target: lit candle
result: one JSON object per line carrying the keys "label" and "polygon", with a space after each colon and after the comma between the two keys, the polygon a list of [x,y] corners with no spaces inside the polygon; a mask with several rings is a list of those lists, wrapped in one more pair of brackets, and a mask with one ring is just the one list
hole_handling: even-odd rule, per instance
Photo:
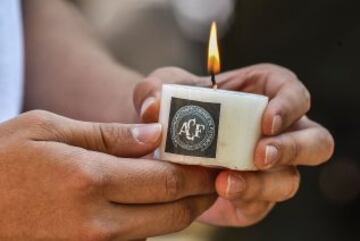
{"label": "lit candle", "polygon": [[214,88],[197,87],[181,85],[163,85],[162,92],[159,121],[163,127],[163,137],[160,149],[160,159],[182,164],[220,167],[238,170],[256,170],[254,163],[254,153],[256,145],[261,135],[261,122],[262,116],[269,99],[265,96],[240,92],[221,90],[216,88],[215,74],[220,73],[220,61],[217,41],[216,26],[213,22],[211,29],[209,44],[208,68]]}

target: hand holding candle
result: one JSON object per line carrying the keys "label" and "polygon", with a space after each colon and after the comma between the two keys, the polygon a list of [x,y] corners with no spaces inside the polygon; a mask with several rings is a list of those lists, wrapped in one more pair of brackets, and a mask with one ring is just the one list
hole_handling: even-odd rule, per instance
{"label": "hand holding candle", "polygon": [[[329,159],[333,153],[334,143],[331,135],[326,129],[304,116],[309,107],[309,97],[308,93],[302,84],[291,71],[279,66],[270,64],[260,64],[216,75],[218,85],[220,89],[238,90],[262,94],[270,97],[269,103],[265,110],[261,123],[261,127],[264,137],[260,139],[255,149],[254,158],[255,166],[264,171],[258,172],[241,172],[225,170],[220,173],[216,180],[216,188],[220,196],[215,205],[202,216],[200,220],[209,223],[221,225],[246,226],[258,222],[267,214],[275,202],[287,200],[295,194],[299,184],[299,175],[294,166],[299,165],[306,165],[311,166],[318,165]],[[155,71],[141,83],[137,87],[134,93],[134,104],[144,122],[157,122],[159,115],[161,88],[163,84],[175,84],[205,86],[210,86],[209,78],[196,76],[184,70],[173,67],[166,67]],[[275,152],[269,152],[274,146]]]}
{"label": "hand holding candle", "polygon": [[[216,188],[220,197],[212,207],[200,217],[201,221],[217,225],[246,226],[253,224],[264,218],[274,205],[277,202],[286,200],[294,196],[299,186],[299,174],[296,168],[297,165],[307,165],[311,166],[318,165],[329,159],[333,153],[334,142],[330,133],[320,125],[308,119],[305,115],[310,107],[310,96],[308,91],[292,72],[282,67],[271,64],[260,64],[216,75],[217,86],[222,89],[249,92],[268,96],[270,100],[266,108],[261,121],[261,131],[263,136],[257,144],[253,157],[253,163],[261,172],[242,172],[227,170],[220,172],[216,180]],[[144,122],[157,122],[159,117],[161,89],[164,83],[210,87],[209,77],[199,77],[181,69],[173,67],[169,67],[156,70],[137,86],[134,93],[134,104]]]}
{"label": "hand holding candle", "polygon": [[[332,137],[326,129],[303,116],[308,109],[309,96],[305,88],[292,72],[282,67],[270,64],[260,64],[216,75],[219,88],[224,89],[239,90],[263,94],[270,97],[269,103],[265,110],[261,123],[261,127],[264,137],[260,139],[255,149],[254,160],[255,166],[264,171],[258,172],[240,172],[228,170],[221,171],[216,180],[216,188],[220,196],[215,205],[202,216],[200,220],[208,223],[222,225],[245,226],[255,223],[262,219],[269,211],[275,202],[284,201],[294,196],[299,185],[299,174],[294,166],[301,165],[314,166],[322,163],[330,158],[333,152],[334,144]],[[134,95],[135,106],[144,122],[158,122],[161,88],[163,84],[175,84],[205,86],[210,86],[209,78],[196,76],[184,70],[173,67],[167,67],[156,70],[143,82],[137,86]],[[272,147],[276,148],[276,152],[268,153]]]}

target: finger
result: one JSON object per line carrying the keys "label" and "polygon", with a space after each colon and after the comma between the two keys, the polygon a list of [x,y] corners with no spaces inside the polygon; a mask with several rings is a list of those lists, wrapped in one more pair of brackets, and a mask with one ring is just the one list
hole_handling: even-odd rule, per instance
{"label": "finger", "polygon": [[289,81],[280,87],[277,91],[274,98],[270,100],[263,117],[263,133],[267,135],[275,135],[279,133],[287,128],[304,115],[309,111],[310,107],[310,95],[306,88],[302,84],[301,82],[295,79]]}
{"label": "finger", "polygon": [[[146,237],[150,237],[180,231],[188,226],[200,215],[213,204],[216,198],[215,194],[214,195],[198,196],[182,199],[172,203],[153,205],[143,205],[115,206],[110,210],[109,217],[111,225],[115,231],[115,235],[121,237],[125,240],[134,239],[140,239]],[[123,217],[131,217],[126,219]]]}
{"label": "finger", "polygon": [[286,129],[308,112],[310,108],[311,102],[310,93],[301,82],[294,73],[287,69],[280,66],[270,64],[266,64],[262,66],[264,68],[262,77],[264,79],[264,94],[270,97],[270,100],[268,106],[265,111],[262,124],[263,132],[266,135],[275,135]]}
{"label": "finger", "polygon": [[24,115],[23,118],[28,127],[28,134],[32,140],[41,141],[51,141],[60,142],[90,150],[97,151],[124,157],[141,157],[153,151],[159,145],[161,137],[161,124],[135,125],[112,123],[98,123],[84,122],[71,119],[47,112],[43,111],[33,111]]}
{"label": "finger", "polygon": [[225,89],[238,90],[260,94],[268,96],[270,100],[263,117],[262,127],[264,135],[274,135],[279,133],[291,125],[308,111],[310,107],[310,95],[308,91],[298,79],[296,75],[289,70],[280,66],[269,64],[258,64],[220,75],[219,86]]}
{"label": "finger", "polygon": [[133,160],[124,159],[111,161],[105,160],[103,165],[106,173],[105,176],[106,183],[103,189],[103,194],[107,200],[119,203],[136,203],[140,204],[153,203],[162,203],[181,199],[188,196],[215,193],[215,179],[218,171],[201,167],[191,166],[183,166],[156,160],[145,160],[141,159]]}
{"label": "finger", "polygon": [[221,197],[219,197],[211,208],[204,212],[198,220],[205,223],[220,226],[225,226],[244,227],[255,224],[264,218],[270,211],[274,207],[274,203],[263,201],[253,201],[249,202],[241,200],[230,201]]}
{"label": "finger", "polygon": [[152,73],[142,82],[137,85],[134,91],[134,104],[136,109],[142,118],[143,121],[147,123],[150,122],[156,122],[158,118],[160,106],[160,98],[161,88],[162,84],[176,84],[197,85],[201,85],[205,82],[202,79],[186,71],[179,68],[171,67],[166,67],[158,70]]}
{"label": "finger", "polygon": [[272,169],[267,171],[257,172],[245,172],[225,171],[219,174],[216,180],[216,190],[220,196],[226,199],[231,200],[254,201],[254,200],[261,201],[277,202],[286,200],[294,196],[299,187],[300,181],[300,177],[299,173],[295,167],[286,166],[288,167],[281,167]]}
{"label": "finger", "polygon": [[332,156],[334,149],[334,141],[330,133],[326,129],[304,117],[297,123],[298,129],[291,129],[290,131],[278,136],[264,138],[258,143],[255,154],[255,165],[260,169],[267,169],[274,166],[287,165],[307,165],[311,166],[318,165],[328,160]]}

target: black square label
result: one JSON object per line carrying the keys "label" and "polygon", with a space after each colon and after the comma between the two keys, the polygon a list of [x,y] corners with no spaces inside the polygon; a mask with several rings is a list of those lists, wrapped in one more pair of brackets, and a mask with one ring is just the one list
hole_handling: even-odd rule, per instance
{"label": "black square label", "polygon": [[220,110],[221,106],[220,103],[203,102],[172,97],[171,101],[165,152],[193,156],[212,158],[216,158],[216,154],[218,133],[218,129]]}

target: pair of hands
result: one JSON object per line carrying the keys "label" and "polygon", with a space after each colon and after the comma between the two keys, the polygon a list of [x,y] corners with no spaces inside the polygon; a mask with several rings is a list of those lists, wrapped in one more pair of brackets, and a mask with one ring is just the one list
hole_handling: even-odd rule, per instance
{"label": "pair of hands", "polygon": [[[309,96],[307,91],[290,71],[273,65],[259,65],[218,75],[220,88],[246,91],[264,94],[271,98],[263,120],[263,130],[265,137],[260,141],[255,154],[255,163],[263,172],[245,172],[221,171],[198,167],[178,165],[142,158],[155,150],[161,141],[161,126],[157,124],[131,125],[94,123],[76,121],[43,111],[31,111],[0,125],[0,211],[2,215],[0,222],[0,238],[15,240],[134,240],[181,230],[198,218],[205,222],[220,225],[245,226],[255,223],[265,216],[275,203],[289,198],[295,194],[299,184],[299,176],[295,165],[316,165],[328,159],[333,151],[333,141],[331,136],[324,128],[303,116],[309,107]],[[199,85],[206,85],[208,80],[175,68],[166,68],[156,71],[137,87],[134,94],[135,104],[145,122],[157,121],[159,109],[160,85],[165,82]]]}
{"label": "pair of hands", "polygon": [[[216,190],[219,196],[214,205],[201,216],[199,220],[210,224],[232,226],[246,226],[254,224],[266,216],[276,202],[284,201],[294,196],[299,188],[300,176],[296,166],[301,165],[312,166],[319,165],[330,158],[334,149],[334,142],[330,133],[320,125],[310,120],[305,114],[310,110],[310,95],[308,91],[298,79],[296,75],[286,68],[271,64],[260,64],[228,72],[217,76],[218,87],[222,89],[249,92],[268,96],[270,100],[263,117],[262,124],[263,137],[258,143],[254,157],[255,164],[262,172],[239,172],[226,170],[219,173],[216,178]],[[199,77],[178,68],[169,67],[156,70],[143,82],[139,84],[135,90],[134,97],[135,106],[144,123],[157,122],[159,114],[161,84],[166,83],[207,86],[211,83],[208,77]]]}

